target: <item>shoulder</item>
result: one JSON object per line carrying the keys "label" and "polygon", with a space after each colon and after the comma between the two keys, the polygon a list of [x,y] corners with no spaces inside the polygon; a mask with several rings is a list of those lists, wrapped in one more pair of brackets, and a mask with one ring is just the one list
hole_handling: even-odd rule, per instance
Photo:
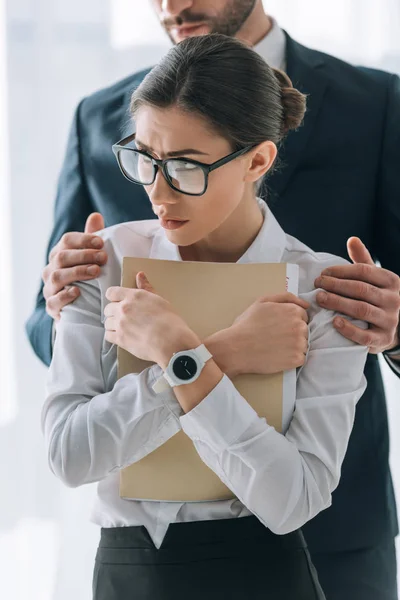
{"label": "shoulder", "polygon": [[329,253],[321,252],[316,252],[296,238],[290,235],[286,234],[286,248],[283,257],[283,261],[295,264],[299,266],[299,289],[300,293],[306,293],[315,290],[314,281],[320,275],[321,271],[331,266],[351,264],[341,257]]}
{"label": "shoulder", "polygon": [[340,96],[345,93],[347,101],[362,99],[362,105],[377,109],[381,103],[386,101],[388,91],[399,78],[394,74],[377,69],[354,65],[331,55],[303,46],[288,36],[288,49],[294,65],[302,64],[306,69],[310,68],[315,75],[318,73],[324,77],[329,86],[329,90]]}
{"label": "shoulder", "polygon": [[115,225],[96,232],[96,235],[104,239],[104,249],[107,253],[107,262],[101,269],[101,273],[97,278],[84,281],[75,282],[81,292],[79,297],[62,311],[63,321],[85,322],[98,325],[103,322],[104,309],[107,302],[105,295],[108,287],[121,285],[122,260],[125,256],[142,257],[149,257],[155,235],[160,228],[158,220],[147,220],[143,221],[128,222]]}
{"label": "shoulder", "polygon": [[[288,36],[288,49],[292,56],[294,61],[299,60],[307,66],[321,68],[325,69],[326,73],[330,75],[338,86],[342,82],[352,82],[357,85],[370,86],[383,85],[387,85],[395,75],[389,72],[374,68],[359,66],[350,63],[327,53],[306,47],[291,38]],[[334,78],[335,75],[340,75],[340,78]]]}
{"label": "shoulder", "polygon": [[80,108],[82,117],[89,118],[94,115],[98,116],[98,114],[107,113],[114,109],[117,110],[126,104],[126,98],[127,94],[132,93],[140,84],[150,70],[149,68],[133,74],[117,82],[112,85],[97,91],[81,101]]}
{"label": "shoulder", "polygon": [[150,253],[154,237],[160,230],[160,225],[158,219],[126,222],[117,224],[104,229],[95,234],[104,240],[106,251],[111,251],[114,255],[125,256],[136,256],[147,257]]}
{"label": "shoulder", "polygon": [[[310,343],[314,341],[323,333],[330,331],[332,336],[336,339],[336,345],[341,346],[354,344],[335,331],[332,324],[333,318],[337,315],[334,311],[325,309],[320,306],[317,301],[317,293],[322,290],[314,285],[315,279],[320,275],[323,270],[333,266],[350,264],[350,262],[342,258],[332,254],[321,252],[316,252],[293,236],[286,234],[286,238],[287,242],[282,261],[298,265],[299,269],[299,289],[298,296],[310,303],[310,308],[308,309],[309,321]],[[357,320],[348,319],[361,328],[366,328],[367,324]]]}
{"label": "shoulder", "polygon": [[107,253],[108,259],[97,281],[103,291],[111,286],[120,285],[122,264],[123,258],[127,256],[148,258],[150,255],[155,235],[160,231],[160,226],[157,219],[121,223],[104,229],[95,234],[104,239],[104,249]]}

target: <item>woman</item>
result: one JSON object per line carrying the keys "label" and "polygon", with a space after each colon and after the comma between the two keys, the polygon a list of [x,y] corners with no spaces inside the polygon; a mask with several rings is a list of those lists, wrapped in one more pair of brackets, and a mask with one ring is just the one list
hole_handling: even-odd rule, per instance
{"label": "woman", "polygon": [[[367,350],[345,339],[331,326],[334,313],[318,308],[313,280],[324,268],[342,259],[313,251],[283,231],[263,201],[255,194],[262,178],[276,163],[277,146],[287,132],[302,124],[306,100],[283,73],[271,70],[255,52],[236,40],[217,35],[188,39],[172,49],[132,95],[131,111],[136,123],[136,133],[114,147],[122,173],[131,181],[144,185],[158,220],[120,224],[102,231],[110,260],[99,279],[80,284],[81,296],[63,311],[57,330],[43,419],[51,469],[70,487],[98,481],[98,497],[92,519],[102,528],[93,581],[94,600],[186,598],[279,599],[311,600],[324,598],[299,527],[331,503],[353,423],[355,406],[366,386],[363,371]],[[277,320],[291,323],[282,341],[286,343],[296,330],[296,342],[281,355],[296,351],[298,372],[295,411],[288,429],[283,436],[255,413],[229,380],[232,375],[246,371],[246,367],[219,362],[167,302],[154,291],[144,274],[138,274],[138,291],[119,287],[122,257],[128,255],[178,260],[226,262],[291,262],[300,265],[299,297],[254,304],[230,328],[234,341],[252,311],[264,311],[260,326],[269,328],[265,344],[276,335]],[[200,456],[234,492],[237,499],[202,503],[167,503],[129,500],[119,498],[119,470],[149,454],[182,428],[191,437]],[[145,371],[116,380],[116,345],[157,364]],[[259,371],[281,371],[279,354]],[[157,394],[152,386],[164,375],[172,384]],[[178,352],[191,358],[190,368],[182,369]],[[285,308],[285,318],[273,319],[275,307]]]}

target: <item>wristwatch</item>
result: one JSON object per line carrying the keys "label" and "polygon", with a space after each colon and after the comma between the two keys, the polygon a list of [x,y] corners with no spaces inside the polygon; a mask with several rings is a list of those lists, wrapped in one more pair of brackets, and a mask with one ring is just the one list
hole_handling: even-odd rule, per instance
{"label": "wristwatch", "polygon": [[203,343],[196,348],[191,350],[181,351],[173,354],[166,369],[163,374],[152,387],[157,394],[162,392],[172,387],[193,383],[198,378],[206,363],[212,356]]}

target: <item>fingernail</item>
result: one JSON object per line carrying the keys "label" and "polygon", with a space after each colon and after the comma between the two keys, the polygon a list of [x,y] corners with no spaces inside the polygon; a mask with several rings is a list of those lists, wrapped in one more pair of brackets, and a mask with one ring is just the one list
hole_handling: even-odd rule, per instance
{"label": "fingernail", "polygon": [[101,248],[103,244],[102,239],[100,238],[93,238],[91,243],[94,248]]}
{"label": "fingernail", "polygon": [[323,275],[328,276],[332,275],[331,274],[331,271],[328,269],[324,271],[323,274]]}
{"label": "fingernail", "polygon": [[68,294],[69,296],[73,297],[77,295],[77,289],[73,287],[69,289]]}
{"label": "fingernail", "polygon": [[87,268],[87,274],[92,275],[93,275],[97,274],[98,270],[98,267],[93,265]]}
{"label": "fingernail", "polygon": [[322,303],[326,302],[327,300],[327,293],[325,292],[319,292],[317,295],[317,299]]}
{"label": "fingernail", "polygon": [[335,320],[335,323],[336,327],[340,329],[341,328],[344,326],[344,323],[342,319],[339,318]]}
{"label": "fingernail", "polygon": [[106,256],[105,252],[97,252],[95,256],[95,260],[101,262],[104,260],[105,260]]}

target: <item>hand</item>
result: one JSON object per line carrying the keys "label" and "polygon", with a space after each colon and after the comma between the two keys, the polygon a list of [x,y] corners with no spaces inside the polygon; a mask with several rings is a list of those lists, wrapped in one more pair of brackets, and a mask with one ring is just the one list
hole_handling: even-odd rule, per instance
{"label": "hand", "polygon": [[370,353],[375,354],[395,346],[398,342],[397,334],[400,306],[400,279],[396,274],[375,265],[369,252],[359,238],[353,237],[348,240],[347,245],[349,255],[354,264],[331,267],[322,271],[321,276],[315,280],[315,286],[322,288],[327,292],[325,300],[322,296],[323,291],[316,295],[319,306],[342,313],[350,317],[368,322],[369,326],[368,330],[360,329],[346,319],[339,317],[334,318],[333,324],[343,336],[357,343],[368,347]]}
{"label": "hand", "polygon": [[108,288],[105,296],[110,302],[104,309],[105,318],[106,340],[123,348],[132,354],[143,360],[156,362],[165,370],[173,353],[181,350],[192,349],[201,343],[185,322],[174,310],[169,302],[156,293],[144,273],[139,272],[135,281],[139,289],[130,289],[116,286]]}
{"label": "hand", "polygon": [[308,347],[308,317],[306,310],[310,304],[290,293],[283,294],[263,297],[255,302],[235,320],[232,326],[216,334],[205,341],[208,348],[214,355],[216,362],[225,373],[231,378],[237,375],[247,373],[270,374],[301,367],[304,363]]}
{"label": "hand", "polygon": [[43,294],[46,301],[46,311],[54,320],[59,320],[62,308],[76,299],[81,294],[77,287],[67,287],[74,282],[94,279],[100,275],[100,265],[104,265],[107,261],[107,254],[103,251],[99,252],[103,247],[104,243],[100,237],[93,235],[94,232],[104,228],[104,219],[100,213],[92,213],[87,219],[84,233],[78,232],[70,232],[65,234],[52,250],[49,257],[49,263],[43,271],[42,277],[44,282]]}

